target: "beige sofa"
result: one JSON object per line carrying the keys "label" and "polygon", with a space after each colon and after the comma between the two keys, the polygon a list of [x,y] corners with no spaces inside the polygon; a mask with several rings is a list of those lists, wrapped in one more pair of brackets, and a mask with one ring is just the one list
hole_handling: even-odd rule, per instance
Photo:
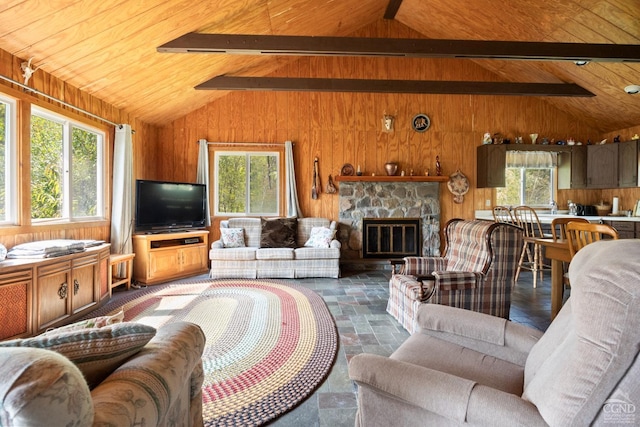
{"label": "beige sofa", "polygon": [[536,426],[639,425],[640,413],[636,410],[640,397],[640,239],[599,241],[588,245],[575,255],[570,265],[571,296],[545,333],[490,315],[434,304],[421,305],[416,316],[421,330],[411,336],[389,357],[367,354],[356,355],[350,362],[349,375],[359,386],[357,426],[422,425],[445,426],[463,425],[484,426]]}
{"label": "beige sofa", "polygon": [[297,218],[297,225],[296,248],[269,248],[261,247],[261,237],[262,231],[261,218],[249,218],[243,217],[230,219],[221,222],[221,228],[244,229],[244,247],[225,247],[222,239],[212,242],[209,256],[211,263],[211,270],[210,277],[215,278],[272,278],[339,277],[340,242],[334,238],[326,248],[320,247],[305,247],[314,227],[321,227],[336,231],[337,227],[336,222],[323,218]]}
{"label": "beige sofa", "polygon": [[[0,348],[0,425],[15,426],[155,426],[203,426],[201,386],[204,378],[201,358],[206,339],[199,326],[186,322],[170,323],[156,330],[148,326],[126,322],[103,328],[80,331],[79,335],[93,339],[80,344],[73,332],[60,334],[48,339],[45,334],[37,337],[3,342],[6,347]],[[103,372],[106,377],[90,390],[89,383],[99,377],[98,370],[111,371],[105,353],[115,360],[124,355],[125,359],[111,373]],[[137,344],[141,346],[130,357],[126,352]],[[105,336],[107,330],[111,331],[107,340]],[[98,347],[93,346],[98,341],[102,341]],[[89,355],[90,348],[95,352]]]}

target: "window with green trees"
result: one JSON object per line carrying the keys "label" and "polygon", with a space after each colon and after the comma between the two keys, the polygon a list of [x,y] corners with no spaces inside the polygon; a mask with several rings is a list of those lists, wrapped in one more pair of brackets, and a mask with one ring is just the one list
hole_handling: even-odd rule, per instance
{"label": "window with green trees", "polygon": [[279,163],[280,157],[278,152],[216,152],[214,161],[215,175],[215,215],[279,215],[280,171]]}
{"label": "window with green trees", "polygon": [[505,187],[497,188],[496,195],[496,201],[498,205],[511,206],[525,205],[532,206],[549,206],[550,201],[554,199],[554,168],[549,168],[507,167],[505,177]]}
{"label": "window with green trees", "polygon": [[104,174],[103,167],[104,145],[104,134],[63,117],[33,106],[31,120],[31,217],[34,221],[43,220],[85,220],[91,218],[102,218],[104,199]]}

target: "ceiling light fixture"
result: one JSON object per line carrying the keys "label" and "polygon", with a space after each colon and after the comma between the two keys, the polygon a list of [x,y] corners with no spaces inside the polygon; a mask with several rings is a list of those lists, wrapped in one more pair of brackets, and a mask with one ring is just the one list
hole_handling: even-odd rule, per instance
{"label": "ceiling light fixture", "polygon": [[640,93],[640,85],[629,85],[624,88],[624,89],[627,94],[636,94]]}

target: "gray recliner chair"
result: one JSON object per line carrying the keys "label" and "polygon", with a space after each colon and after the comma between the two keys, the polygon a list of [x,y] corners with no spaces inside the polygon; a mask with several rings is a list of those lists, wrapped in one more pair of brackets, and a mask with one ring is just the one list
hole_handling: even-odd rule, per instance
{"label": "gray recliner chair", "polygon": [[349,367],[350,376],[359,386],[356,426],[420,425],[450,426],[457,425],[492,426],[536,425],[567,426],[640,424],[640,380],[640,239],[593,242],[576,254],[569,267],[572,294],[545,333],[494,316],[435,304],[421,305],[417,315],[420,331],[410,337],[389,357],[363,353],[352,358]]}

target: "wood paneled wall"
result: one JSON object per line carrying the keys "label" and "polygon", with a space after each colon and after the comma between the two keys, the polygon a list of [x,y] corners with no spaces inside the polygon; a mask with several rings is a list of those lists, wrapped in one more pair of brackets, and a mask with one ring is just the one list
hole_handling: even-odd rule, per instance
{"label": "wood paneled wall", "polygon": [[[443,175],[449,175],[458,169],[470,179],[471,187],[462,204],[455,204],[445,182],[441,187],[442,221],[455,217],[472,218],[476,209],[487,209],[486,202],[494,203],[494,191],[490,189],[476,189],[476,146],[480,145],[484,132],[499,133],[507,139],[522,135],[527,142],[533,131],[543,137],[565,139],[570,136],[580,140],[597,140],[600,136],[595,129],[546,103],[544,99],[531,97],[495,96],[283,92],[246,92],[231,93],[169,124],[160,131],[162,158],[158,178],[195,181],[198,140],[230,142],[280,142],[291,139],[294,143],[296,176],[302,211],[307,216],[338,217],[338,195],[321,192],[317,201],[311,198],[313,158],[318,156],[322,190],[326,186],[328,175],[337,176],[345,162],[360,167],[365,174],[384,174],[384,162],[397,161],[402,171],[422,174],[428,169],[434,174],[436,155],[440,158]],[[304,57],[285,64],[272,75],[280,77],[314,77],[427,79],[432,80],[500,80],[471,61],[415,59]],[[405,27],[386,24],[367,28],[357,35],[411,37],[411,32]],[[428,131],[419,134],[411,129],[411,119],[420,112],[430,116],[432,123]],[[385,113],[396,117],[394,133],[382,132],[382,118]]]}
{"label": "wood paneled wall", "polygon": [[[29,140],[29,125],[30,105],[35,104],[102,129],[107,133],[108,151],[106,192],[111,195],[112,161],[114,127],[37,95],[25,91],[0,79],[0,92],[18,100],[18,108],[21,112],[18,134],[20,174],[19,179],[21,213],[17,225],[0,227],[0,242],[8,248],[18,244],[37,240],[66,238],[73,239],[91,239],[110,240],[110,229],[111,203],[110,196],[105,208],[107,220],[83,223],[31,225],[29,218],[30,207]],[[146,175],[155,171],[159,162],[157,146],[158,136],[158,128],[142,122],[122,111],[40,70],[33,75],[29,82],[30,86],[39,91],[113,122],[130,124],[135,131],[133,138],[135,165],[134,163],[134,176]],[[0,74],[19,82],[23,81],[20,66],[23,60],[0,49]]]}

